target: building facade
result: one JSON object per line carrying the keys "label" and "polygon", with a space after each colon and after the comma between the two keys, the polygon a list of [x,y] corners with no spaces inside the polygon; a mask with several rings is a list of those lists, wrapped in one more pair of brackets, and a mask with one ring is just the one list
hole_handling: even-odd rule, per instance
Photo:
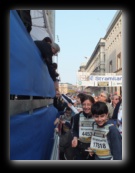
{"label": "building facade", "polygon": [[61,94],[65,94],[69,93],[72,94],[76,93],[76,86],[73,85],[69,83],[59,83],[59,90]]}
{"label": "building facade", "polygon": [[[105,69],[107,73],[116,73],[116,75],[122,75],[122,11],[117,11],[109,27],[108,28],[107,32],[104,38],[105,38],[106,42],[105,47],[105,56],[106,60]],[[116,87],[114,88],[109,88],[109,92],[113,92],[117,91],[120,95],[122,91],[122,88],[120,87]]]}
{"label": "building facade", "polygon": [[[81,65],[79,71],[77,72],[81,71],[81,70],[89,73],[89,75],[102,75],[109,74],[122,75],[122,11],[120,10],[118,10],[115,15],[110,24],[108,27],[105,37],[100,39],[96,46],[94,51],[88,61],[86,65],[82,67]],[[122,88],[121,86],[115,87],[96,87],[88,86],[83,90],[88,91],[89,89],[90,93],[95,93],[93,94],[98,95],[102,89],[104,89],[111,93],[117,92],[121,96]]]}

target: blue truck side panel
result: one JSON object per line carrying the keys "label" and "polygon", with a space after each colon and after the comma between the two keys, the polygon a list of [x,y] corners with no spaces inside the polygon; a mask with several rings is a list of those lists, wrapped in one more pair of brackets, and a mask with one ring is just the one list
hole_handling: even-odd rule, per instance
{"label": "blue truck side panel", "polygon": [[[48,69],[46,65],[42,60],[41,55],[31,37],[27,32],[23,24],[16,11],[17,10],[11,10],[10,13],[10,94],[21,95],[38,96],[49,97],[53,98],[55,95],[54,83],[51,78],[49,74]],[[50,160],[52,150],[54,141],[53,137],[54,133],[54,121],[56,117],[58,111],[56,109],[52,104],[47,107],[39,108],[33,111],[32,115],[28,113],[30,112],[26,112],[12,116],[10,116],[10,136],[9,134],[10,142],[10,160]]]}

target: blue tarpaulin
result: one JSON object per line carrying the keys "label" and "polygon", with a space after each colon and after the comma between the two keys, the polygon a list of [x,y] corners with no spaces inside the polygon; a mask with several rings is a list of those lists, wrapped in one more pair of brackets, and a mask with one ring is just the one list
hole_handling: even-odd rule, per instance
{"label": "blue tarpaulin", "polygon": [[56,117],[57,111],[53,106],[48,107],[50,108],[43,108],[39,110],[34,112],[32,115],[27,113],[23,113],[15,116],[11,116],[10,121],[10,160],[50,160],[52,150],[54,141],[54,124],[53,126]]}
{"label": "blue tarpaulin", "polygon": [[[11,10],[10,13],[10,94],[22,95],[37,96],[49,97],[53,98],[55,95],[54,83],[51,78],[49,74],[48,69],[46,65],[42,60],[41,55],[38,49],[26,29],[18,15],[16,10]],[[31,115],[27,112],[22,113],[10,117],[10,160],[49,160],[51,155],[52,150],[54,141],[53,136],[54,138],[54,121],[58,112],[56,108],[52,105],[48,106],[50,107],[46,107],[35,109]]]}
{"label": "blue tarpaulin", "polygon": [[54,83],[49,74],[47,66],[43,61],[40,53],[38,48],[36,46],[30,35],[27,31],[19,16],[15,10],[11,10],[13,11],[10,11],[10,94],[25,95],[35,96],[54,97],[55,95]]}

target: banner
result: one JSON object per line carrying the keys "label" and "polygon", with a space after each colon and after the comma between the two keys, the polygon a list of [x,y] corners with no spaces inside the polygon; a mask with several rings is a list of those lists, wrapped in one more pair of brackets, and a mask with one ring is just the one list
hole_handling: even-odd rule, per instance
{"label": "banner", "polygon": [[86,72],[78,72],[77,77],[77,86],[82,86],[89,87],[87,86],[95,87],[93,86],[98,87],[115,87],[122,86],[122,75],[117,75],[114,73],[110,73],[110,76],[109,73],[108,73],[104,75],[90,75]]}

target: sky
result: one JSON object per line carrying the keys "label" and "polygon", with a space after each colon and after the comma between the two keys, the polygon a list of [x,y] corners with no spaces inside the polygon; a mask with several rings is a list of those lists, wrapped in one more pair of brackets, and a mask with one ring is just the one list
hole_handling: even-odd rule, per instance
{"label": "sky", "polygon": [[104,37],[111,22],[117,11],[118,10],[55,10],[55,42],[59,44],[60,48],[60,52],[58,54],[55,61],[58,63],[58,72],[60,75],[60,79],[61,79],[60,83],[69,83],[75,85],[76,85],[77,79],[77,72],[79,68],[83,62],[87,62],[90,57],[94,51],[95,48],[100,39]]}

